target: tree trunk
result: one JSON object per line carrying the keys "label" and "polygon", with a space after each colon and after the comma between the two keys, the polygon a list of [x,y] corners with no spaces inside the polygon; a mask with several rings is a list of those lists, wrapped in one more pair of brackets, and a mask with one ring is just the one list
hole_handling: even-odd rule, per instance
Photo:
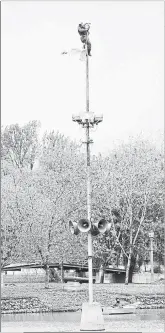
{"label": "tree trunk", "polygon": [[116,263],[117,268],[119,265],[119,260],[120,254],[121,253],[117,254]]}
{"label": "tree trunk", "polygon": [[45,283],[45,288],[48,289],[49,287],[49,266],[50,265],[46,264],[46,270]]}
{"label": "tree trunk", "polygon": [[3,273],[1,273],[1,287],[3,287]]}
{"label": "tree trunk", "polygon": [[61,267],[61,282],[64,283],[64,271],[63,266],[63,262],[62,260]]}
{"label": "tree trunk", "polygon": [[126,286],[129,282],[129,276],[131,263],[132,253],[132,247],[130,247],[129,252],[128,260],[126,268],[126,273],[125,282]]}
{"label": "tree trunk", "polygon": [[100,281],[99,283],[103,283],[104,281],[104,269],[102,264],[100,267],[99,273]]}
{"label": "tree trunk", "polygon": [[[133,220],[132,213],[132,204],[130,201],[130,236],[129,238],[130,242],[129,247],[130,245],[129,250],[128,260],[127,262],[126,271],[125,284],[128,285],[129,281],[130,270],[132,255],[132,248],[133,250],[132,245],[133,240],[132,229]],[[131,190],[132,188],[132,178],[131,180]]]}

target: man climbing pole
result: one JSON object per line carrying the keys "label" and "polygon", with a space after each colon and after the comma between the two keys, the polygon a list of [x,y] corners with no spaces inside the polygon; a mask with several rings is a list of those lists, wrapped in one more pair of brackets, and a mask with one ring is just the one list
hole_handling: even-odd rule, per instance
{"label": "man climbing pole", "polygon": [[83,24],[82,21],[78,26],[78,32],[80,36],[80,39],[83,44],[84,50],[85,48],[86,43],[87,45],[87,47],[88,55],[91,56],[91,43],[89,39],[89,34],[90,24],[88,23]]}

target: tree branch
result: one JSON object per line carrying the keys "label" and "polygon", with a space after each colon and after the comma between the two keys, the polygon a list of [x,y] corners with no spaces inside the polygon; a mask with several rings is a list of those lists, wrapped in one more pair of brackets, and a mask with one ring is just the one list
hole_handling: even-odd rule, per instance
{"label": "tree branch", "polygon": [[147,198],[148,200],[146,193],[144,196],[144,207],[142,215],[140,221],[137,232],[136,233],[135,237],[133,241],[133,246],[134,246],[140,230],[140,228],[144,220],[146,212],[147,204]]}

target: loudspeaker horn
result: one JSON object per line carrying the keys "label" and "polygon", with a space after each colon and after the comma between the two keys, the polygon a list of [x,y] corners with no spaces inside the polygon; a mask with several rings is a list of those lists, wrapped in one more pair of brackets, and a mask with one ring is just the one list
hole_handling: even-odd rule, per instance
{"label": "loudspeaker horn", "polygon": [[89,231],[91,227],[91,223],[86,219],[80,219],[78,223],[78,229],[82,232],[88,232]]}
{"label": "loudspeaker horn", "polygon": [[105,233],[103,232],[107,231],[108,223],[105,219],[101,219],[98,223],[98,229],[100,233]]}
{"label": "loudspeaker horn", "polygon": [[72,234],[77,235],[79,234],[80,230],[79,231],[78,226],[76,222],[69,221],[69,229]]}
{"label": "loudspeaker horn", "polygon": [[108,232],[111,228],[111,223],[107,222],[106,231]]}

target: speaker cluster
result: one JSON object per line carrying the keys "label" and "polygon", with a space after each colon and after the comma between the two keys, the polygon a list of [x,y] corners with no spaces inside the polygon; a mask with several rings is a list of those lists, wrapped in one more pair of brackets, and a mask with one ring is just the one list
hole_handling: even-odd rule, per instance
{"label": "speaker cluster", "polygon": [[94,236],[96,236],[101,233],[105,233],[105,232],[110,230],[111,226],[111,223],[108,222],[104,219],[102,219],[97,222],[92,222],[87,219],[81,219],[77,222],[79,223],[75,222],[69,221],[69,228],[71,233],[78,236],[79,232],[83,232],[83,233],[91,231],[91,234]]}

